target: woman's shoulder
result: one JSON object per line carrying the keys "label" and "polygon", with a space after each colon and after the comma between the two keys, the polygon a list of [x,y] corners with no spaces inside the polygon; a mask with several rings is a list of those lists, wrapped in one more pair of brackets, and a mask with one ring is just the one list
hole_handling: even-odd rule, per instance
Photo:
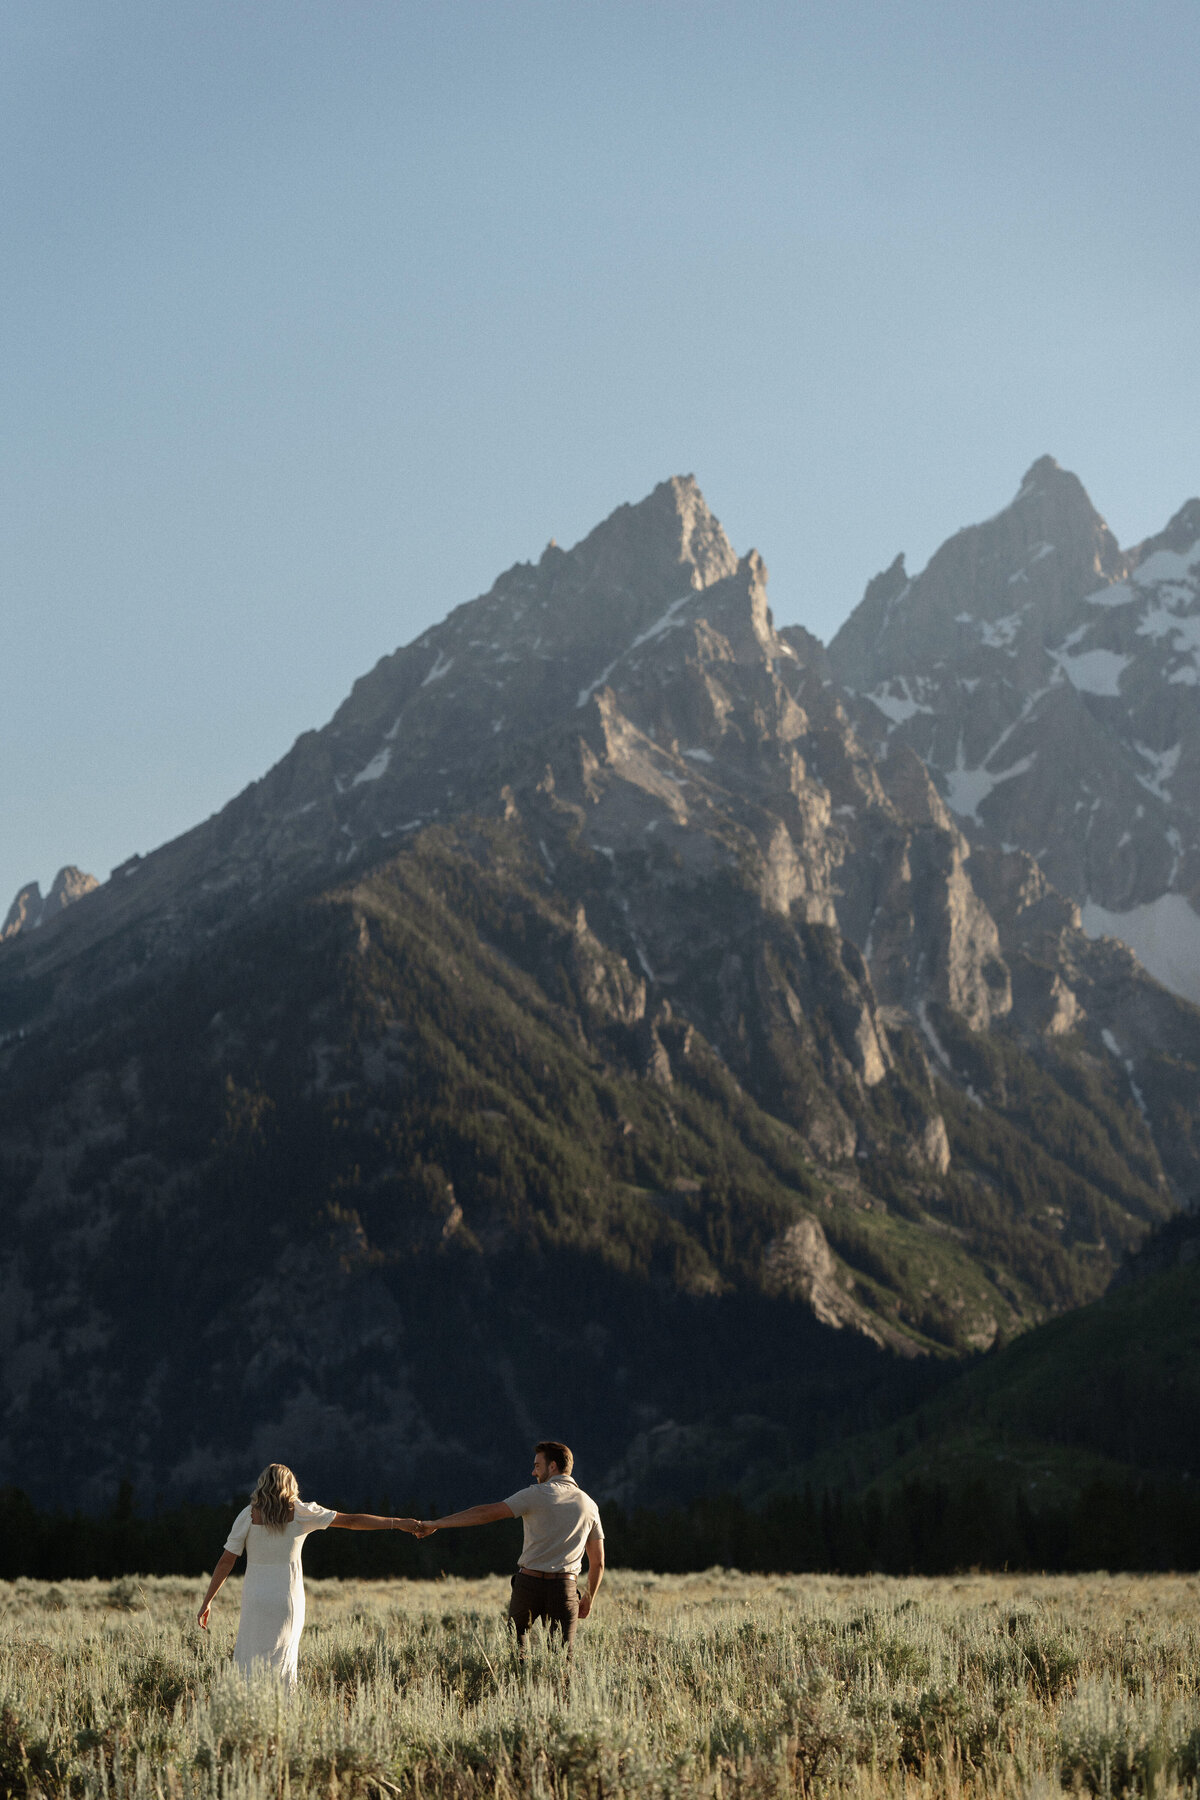
{"label": "woman's shoulder", "polygon": [[298,1499],[294,1502],[293,1519],[308,1518],[316,1516],[323,1516],[331,1510],[313,1502]]}

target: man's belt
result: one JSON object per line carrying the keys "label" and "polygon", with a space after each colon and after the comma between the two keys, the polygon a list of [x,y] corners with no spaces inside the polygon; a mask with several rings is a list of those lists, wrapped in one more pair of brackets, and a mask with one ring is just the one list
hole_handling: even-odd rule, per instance
{"label": "man's belt", "polygon": [[563,1580],[576,1581],[576,1574],[563,1571],[543,1571],[519,1566],[518,1573],[525,1576],[543,1580]]}

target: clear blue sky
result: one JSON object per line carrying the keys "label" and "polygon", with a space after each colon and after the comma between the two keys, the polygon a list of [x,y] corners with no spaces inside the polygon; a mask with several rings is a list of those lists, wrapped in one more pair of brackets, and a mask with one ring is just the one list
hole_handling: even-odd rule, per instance
{"label": "clear blue sky", "polygon": [[21,0],[0,12],[0,527],[4,630],[0,677],[0,913],[19,884],[73,860],[100,875],[209,814],[331,712],[360,672],[554,536],[566,544],[670,473],[693,471],[740,551],[757,545],[771,569],[775,614],[830,636],[875,571],[903,548],[918,567],[949,532],[1006,504],[1030,461],[1047,450],[1078,472],[1123,543],[1155,531],[1200,484],[1199,9],[1194,0],[862,3],[526,0]]}

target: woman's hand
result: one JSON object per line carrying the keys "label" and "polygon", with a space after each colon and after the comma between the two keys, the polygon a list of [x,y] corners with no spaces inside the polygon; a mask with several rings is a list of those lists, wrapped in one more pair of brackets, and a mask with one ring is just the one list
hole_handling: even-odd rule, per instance
{"label": "woman's hand", "polygon": [[206,1630],[208,1629],[211,1602],[205,1602],[197,1616],[199,1628]]}

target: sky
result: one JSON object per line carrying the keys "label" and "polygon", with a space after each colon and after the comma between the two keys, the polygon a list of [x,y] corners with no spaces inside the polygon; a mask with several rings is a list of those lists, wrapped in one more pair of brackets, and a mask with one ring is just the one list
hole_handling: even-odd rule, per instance
{"label": "sky", "polygon": [[947,535],[1007,504],[1029,464],[1046,451],[1077,472],[1123,544],[1153,533],[1200,485],[1200,234],[1194,225],[1200,173],[1200,10],[1193,1],[725,0],[26,0],[0,9],[0,916],[18,886],[73,862],[99,876],[208,816],[331,714],[358,675],[553,538],[566,545],[670,474],[693,472],[738,549],[765,556],[776,618],[829,636],[898,550],[918,569]]}

